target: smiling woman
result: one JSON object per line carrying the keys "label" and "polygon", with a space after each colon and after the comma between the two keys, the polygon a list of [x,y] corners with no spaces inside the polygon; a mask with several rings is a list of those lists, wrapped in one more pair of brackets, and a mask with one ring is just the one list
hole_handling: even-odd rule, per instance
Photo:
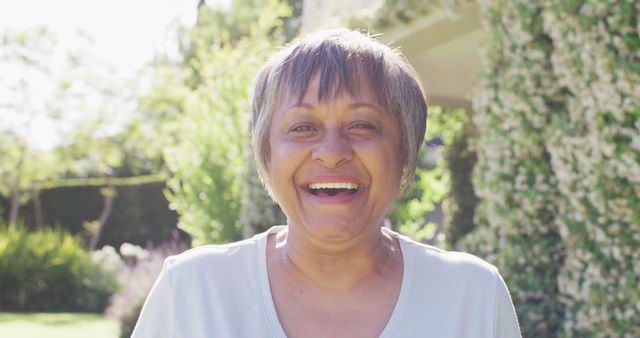
{"label": "smiling woman", "polygon": [[145,303],[133,337],[516,337],[520,337],[518,324],[508,291],[496,268],[471,255],[444,251],[419,243],[380,226],[392,202],[411,181],[419,148],[424,138],[427,106],[423,90],[412,68],[400,54],[361,33],[340,29],[307,36],[272,57],[258,75],[254,91],[252,142],[261,177],[271,195],[287,215],[287,226],[277,226],[242,242],[197,248],[167,260],[163,271]]}
{"label": "smiling woman", "polygon": [[324,100],[319,99],[321,73],[312,77],[304,96],[299,98],[292,95],[284,100],[284,109],[277,109],[273,113],[269,137],[269,161],[266,167],[266,177],[274,198],[283,209],[289,221],[291,235],[303,229],[311,234],[333,240],[340,238],[351,240],[358,235],[368,236],[380,231],[368,224],[380,224],[391,201],[397,194],[402,174],[403,157],[400,144],[400,134],[396,119],[377,104],[373,91],[365,81],[360,83],[359,93],[352,95],[347,92],[339,92]]}

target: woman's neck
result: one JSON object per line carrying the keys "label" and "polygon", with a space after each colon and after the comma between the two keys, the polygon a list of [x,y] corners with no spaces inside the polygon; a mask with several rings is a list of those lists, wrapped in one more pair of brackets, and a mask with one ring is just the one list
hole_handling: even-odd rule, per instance
{"label": "woman's neck", "polygon": [[279,270],[289,275],[295,281],[310,287],[316,287],[335,290],[350,290],[361,287],[365,287],[377,281],[382,281],[402,270],[402,254],[397,240],[377,229],[349,243],[325,243],[311,239],[289,228],[274,236],[272,262],[278,265]]}

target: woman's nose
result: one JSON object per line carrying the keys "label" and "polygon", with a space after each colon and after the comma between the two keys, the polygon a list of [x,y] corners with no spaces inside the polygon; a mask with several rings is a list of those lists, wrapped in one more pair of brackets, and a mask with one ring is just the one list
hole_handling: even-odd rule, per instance
{"label": "woman's nose", "polygon": [[329,168],[334,168],[349,161],[353,158],[353,150],[346,136],[339,130],[327,130],[321,139],[317,143],[312,152],[312,159],[320,163]]}

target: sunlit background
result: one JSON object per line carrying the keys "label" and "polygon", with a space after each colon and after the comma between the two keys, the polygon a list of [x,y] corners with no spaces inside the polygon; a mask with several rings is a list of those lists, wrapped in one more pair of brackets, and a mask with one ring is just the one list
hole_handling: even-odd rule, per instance
{"label": "sunlit background", "polygon": [[[97,72],[106,71],[112,76],[122,79],[137,76],[137,72],[158,55],[179,56],[176,33],[179,26],[191,27],[195,24],[197,13],[197,0],[138,0],[134,1],[120,0],[109,1],[91,0],[63,0],[57,1],[33,0],[0,2],[0,33],[24,31],[45,27],[52,34],[55,44],[48,52],[53,54],[48,61],[53,72],[64,72],[65,68],[60,59],[62,54],[71,51],[85,54]],[[50,149],[64,140],[64,133],[81,117],[67,110],[56,120],[39,111],[32,120],[28,138],[31,144],[42,149]],[[29,82],[29,98],[35,102],[42,101],[53,94],[50,79],[26,72],[20,66],[3,64],[2,72],[3,82],[20,77]],[[0,128],[24,129],[28,119],[26,112],[20,112],[0,106]],[[210,6],[229,7],[229,0],[210,1]],[[0,99],[11,95],[5,86],[0,86]],[[127,112],[123,112],[117,119],[126,119]]]}
{"label": "sunlit background", "polygon": [[497,266],[510,289],[525,337],[640,337],[640,31],[640,2],[636,0],[605,1],[455,0],[400,1],[396,0],[112,0],[0,1],[0,338],[84,337],[103,338],[128,337],[148,291],[167,256],[201,244],[237,241],[287,221],[267,195],[256,172],[248,142],[250,89],[257,70],[277,49],[304,33],[342,25],[376,35],[380,41],[400,49],[422,78],[430,102],[427,134],[412,187],[396,201],[383,225],[429,245],[473,253]]}

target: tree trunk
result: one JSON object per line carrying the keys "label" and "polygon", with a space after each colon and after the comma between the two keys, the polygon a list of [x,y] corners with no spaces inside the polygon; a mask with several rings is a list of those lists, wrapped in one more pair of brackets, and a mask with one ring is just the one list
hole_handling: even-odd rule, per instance
{"label": "tree trunk", "polygon": [[[24,164],[26,160],[28,148],[28,145],[26,140],[20,144],[19,158],[16,167],[15,176],[13,179],[14,186],[10,188],[12,189],[11,198],[11,204],[9,218],[9,225],[16,225],[18,217],[19,211],[19,207],[20,199],[22,194],[21,183],[23,176]],[[26,130],[28,135],[31,129],[32,123],[35,116],[35,111],[31,111]]]}
{"label": "tree trunk", "polygon": [[43,226],[43,212],[42,205],[40,197],[40,191],[35,189],[32,191],[33,199],[34,215],[35,225],[35,229],[41,229]]}
{"label": "tree trunk", "polygon": [[16,225],[19,211],[19,202],[21,195],[21,190],[17,188],[14,188],[11,195],[11,201],[9,217],[9,225]]}
{"label": "tree trunk", "polygon": [[101,193],[104,197],[104,207],[98,220],[99,224],[96,231],[93,235],[89,244],[89,250],[95,250],[98,242],[105,227],[112,207],[113,201],[116,196],[116,189],[112,186],[101,189]]}

